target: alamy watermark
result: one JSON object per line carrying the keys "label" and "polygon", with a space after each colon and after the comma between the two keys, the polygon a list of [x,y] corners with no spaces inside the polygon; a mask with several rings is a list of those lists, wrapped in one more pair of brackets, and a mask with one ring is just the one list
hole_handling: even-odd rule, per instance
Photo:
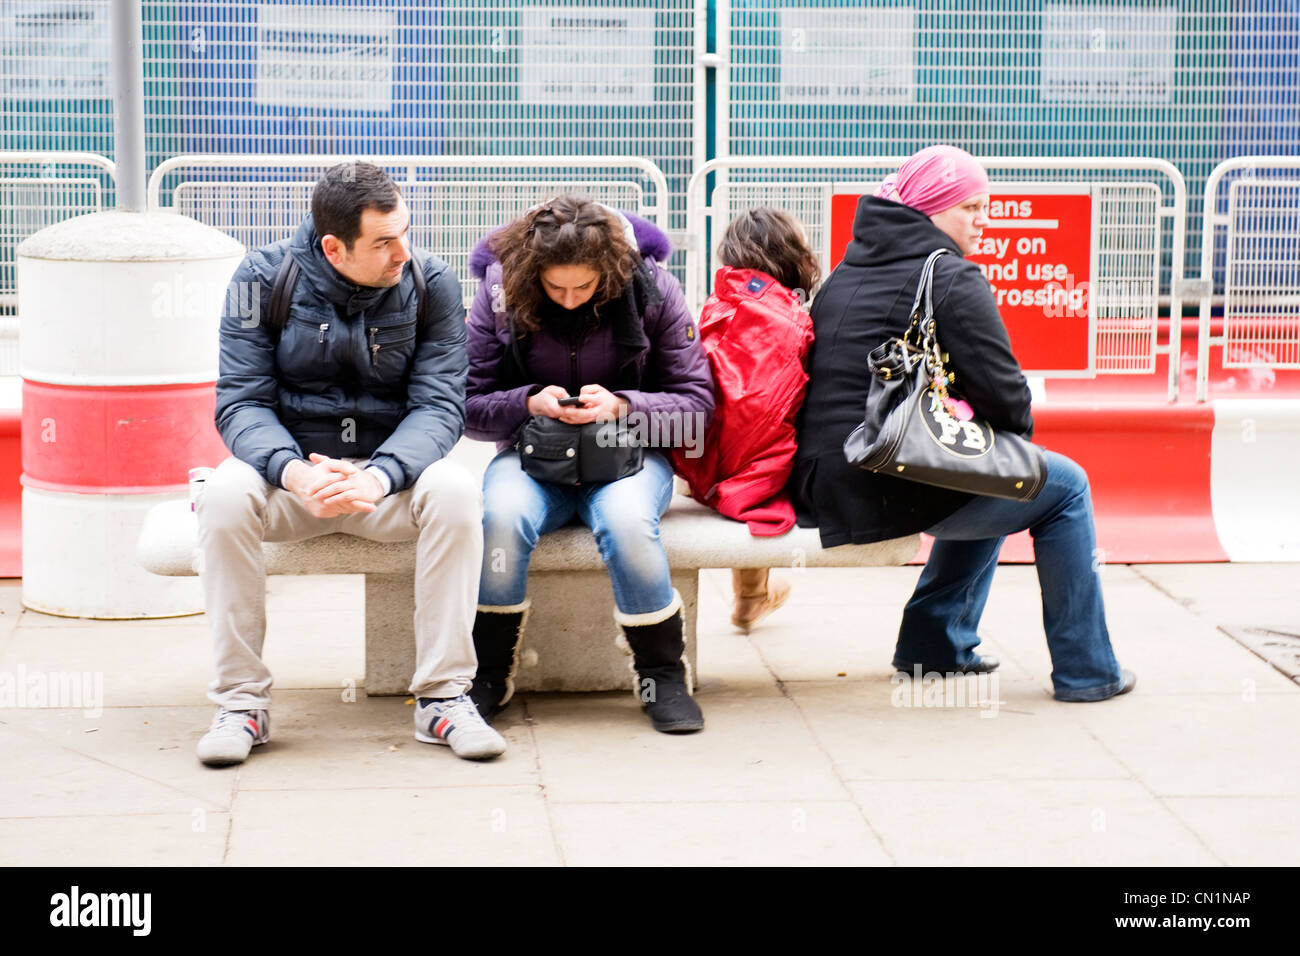
{"label": "alamy watermark", "polygon": [[622,411],[617,417],[606,421],[596,434],[596,442],[599,447],[617,447],[628,444],[636,444],[648,448],[682,448],[686,458],[699,458],[703,453],[702,445],[707,423],[707,416],[701,412],[666,411],[649,413],[638,411]]}
{"label": "alamy watermark", "polygon": [[238,318],[240,328],[253,328],[259,324],[262,289],[261,284],[255,281],[229,282],[223,278],[176,275],[169,281],[157,281],[150,288],[150,309],[152,317],[160,319],[205,319],[221,308],[223,300],[227,315]]}
{"label": "alamy watermark", "polygon": [[74,672],[30,670],[20,662],[15,671],[0,671],[0,709],[25,708],[55,708],[82,709],[86,718],[94,719],[103,715],[103,672]]}
{"label": "alamy watermark", "polygon": [[79,886],[73,885],[68,893],[56,893],[51,898],[50,925],[56,927],[128,927],[134,936],[149,936],[151,931],[151,893],[100,893],[82,892]]}
{"label": "alamy watermark", "polygon": [[890,678],[892,687],[890,701],[892,707],[967,708],[980,708],[980,718],[996,717],[1001,706],[999,676],[996,672],[950,676],[940,672],[928,671],[923,673],[920,665],[916,665],[911,673],[898,671]]}

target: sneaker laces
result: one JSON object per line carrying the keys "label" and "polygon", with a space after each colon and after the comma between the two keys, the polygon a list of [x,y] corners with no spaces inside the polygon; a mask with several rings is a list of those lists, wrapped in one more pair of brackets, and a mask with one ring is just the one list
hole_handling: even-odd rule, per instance
{"label": "sneaker laces", "polygon": [[[238,733],[243,731],[249,719],[257,719],[252,717],[252,712],[226,710],[222,708],[216,715],[208,733],[218,732],[223,733]],[[259,721],[257,729],[260,733],[261,726]]]}
{"label": "sneaker laces", "polygon": [[473,702],[465,693],[455,698],[442,701],[440,711],[443,716],[450,719],[454,727],[481,727],[486,725]]}

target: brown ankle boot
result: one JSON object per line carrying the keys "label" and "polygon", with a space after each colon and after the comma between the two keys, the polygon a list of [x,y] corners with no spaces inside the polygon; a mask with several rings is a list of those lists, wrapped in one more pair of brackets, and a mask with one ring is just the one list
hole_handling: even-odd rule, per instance
{"label": "brown ankle boot", "polygon": [[731,622],[746,634],[762,620],[785,603],[791,591],[791,585],[781,577],[769,577],[769,569],[732,569],[734,600]]}

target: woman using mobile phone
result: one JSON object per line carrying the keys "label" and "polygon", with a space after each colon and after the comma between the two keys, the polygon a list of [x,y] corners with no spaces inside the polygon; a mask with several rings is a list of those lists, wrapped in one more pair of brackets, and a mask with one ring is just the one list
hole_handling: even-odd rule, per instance
{"label": "woman using mobile phone", "polygon": [[[500,444],[484,478],[484,559],[474,637],[479,667],[470,695],[485,718],[492,718],[510,699],[519,644],[528,613],[527,574],[532,551],[541,535],[576,518],[591,528],[611,578],[616,619],[625,634],[640,681],[653,680],[656,693],[644,708],[656,730],[673,733],[702,730],[703,716],[691,696],[685,667],[681,597],[671,586],[669,566],[659,536],[659,520],[671,500],[673,470],[665,452],[648,447],[641,470],[614,481],[573,486],[540,480],[526,473],[514,444],[519,430],[534,415],[577,426],[639,412],[651,417],[699,415],[705,425],[713,409],[712,379],[679,283],[657,260],[666,260],[672,249],[667,237],[648,221],[628,217],[584,197],[564,195],[535,208],[480,243],[470,260],[471,271],[482,280],[468,320],[467,436]],[[671,428],[650,427],[649,434],[671,434]]]}

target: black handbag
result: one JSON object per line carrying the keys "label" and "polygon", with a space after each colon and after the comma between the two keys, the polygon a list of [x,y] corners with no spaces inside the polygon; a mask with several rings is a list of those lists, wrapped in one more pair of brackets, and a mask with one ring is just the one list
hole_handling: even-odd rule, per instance
{"label": "black handbag", "polygon": [[[623,421],[616,419],[573,425],[548,416],[533,415],[519,429],[515,447],[519,450],[522,470],[536,480],[571,486],[609,482],[638,473],[644,466],[644,448],[627,430]],[[526,373],[527,367],[514,330],[513,319],[508,319],[512,354],[519,369]]]}
{"label": "black handbag", "polygon": [[911,324],[902,337],[889,340],[872,351],[868,360],[871,377],[864,420],[847,437],[842,448],[849,463],[867,470],[966,493],[1027,501],[1037,497],[1045,482],[1047,470],[1044,449],[1014,433],[998,431],[977,416],[962,420],[958,397],[948,390],[953,378],[947,372],[937,338],[932,298],[934,262],[948,250],[933,252],[925,262],[911,311]]}
{"label": "black handbag", "polygon": [[645,464],[645,451],[615,419],[583,425],[572,425],[544,415],[533,415],[519,430],[518,448],[520,465],[528,477],[561,485],[590,485],[635,475]]}

